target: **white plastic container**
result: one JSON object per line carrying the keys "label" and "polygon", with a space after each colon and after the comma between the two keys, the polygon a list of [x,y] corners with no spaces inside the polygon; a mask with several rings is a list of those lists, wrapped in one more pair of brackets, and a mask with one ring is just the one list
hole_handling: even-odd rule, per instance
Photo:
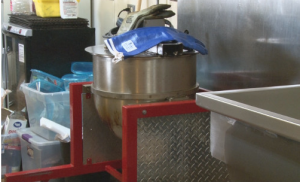
{"label": "white plastic container", "polygon": [[76,19],[78,16],[78,2],[79,4],[80,0],[60,0],[60,15],[62,19]]}
{"label": "white plastic container", "polygon": [[28,87],[27,84],[21,84],[21,88],[25,96],[26,103],[30,127],[33,132],[46,139],[51,140],[55,138],[56,133],[44,128],[40,127],[40,119],[43,117],[53,121],[70,129],[70,98],[69,91],[58,92],[52,93],[43,93]]}
{"label": "white plastic container", "polygon": [[50,141],[43,138],[35,134],[28,128],[20,130],[16,131],[21,141],[21,146],[22,166],[23,170],[29,170],[42,168],[55,166],[63,164],[61,152],[60,142],[58,141]]}
{"label": "white plastic container", "polygon": [[32,0],[10,0],[10,9],[12,14],[28,15],[33,14],[32,7]]}

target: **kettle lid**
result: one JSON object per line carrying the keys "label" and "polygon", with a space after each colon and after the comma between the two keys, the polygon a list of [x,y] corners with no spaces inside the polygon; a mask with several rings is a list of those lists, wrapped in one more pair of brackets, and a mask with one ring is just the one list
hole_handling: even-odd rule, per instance
{"label": "kettle lid", "polygon": [[90,54],[99,56],[104,57],[114,57],[114,55],[110,53],[110,52],[106,46],[102,44],[102,45],[91,46],[86,48],[85,47],[85,51],[89,52]]}

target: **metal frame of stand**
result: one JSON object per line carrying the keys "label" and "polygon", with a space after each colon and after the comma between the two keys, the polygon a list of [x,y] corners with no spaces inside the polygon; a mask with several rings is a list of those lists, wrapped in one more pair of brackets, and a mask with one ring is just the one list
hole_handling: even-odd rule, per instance
{"label": "metal frame of stand", "polygon": [[[203,112],[210,112],[195,105],[195,100],[181,101],[169,102],[123,106],[122,111],[123,112],[122,119],[123,134],[122,138],[122,160],[111,161],[96,163],[93,164],[91,159],[87,159],[87,164],[83,164],[83,151],[82,128],[82,104],[81,97],[83,85],[91,83],[88,82],[84,83],[74,83],[70,84],[70,105],[71,127],[70,125],[71,133],[71,164],[45,168],[5,174],[6,182],[17,182],[46,181],[53,179],[74,176],[105,171],[109,173],[121,182],[132,182],[137,181],[137,123],[138,119],[143,118],[164,116],[196,113]],[[122,173],[121,173],[116,169],[122,169]]]}

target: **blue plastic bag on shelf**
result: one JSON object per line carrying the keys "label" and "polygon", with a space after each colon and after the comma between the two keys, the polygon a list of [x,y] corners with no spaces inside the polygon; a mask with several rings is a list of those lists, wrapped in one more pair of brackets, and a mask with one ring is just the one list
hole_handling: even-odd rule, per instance
{"label": "blue plastic bag on shelf", "polygon": [[105,43],[109,50],[115,57],[113,61],[116,62],[128,57],[134,56],[147,50],[153,47],[162,42],[166,42],[173,41],[181,42],[184,46],[188,48],[193,49],[199,52],[203,55],[205,55],[208,53],[207,50],[202,42],[189,35],[170,27],[143,27],[145,28],[140,28],[129,31],[109,39],[105,40]]}

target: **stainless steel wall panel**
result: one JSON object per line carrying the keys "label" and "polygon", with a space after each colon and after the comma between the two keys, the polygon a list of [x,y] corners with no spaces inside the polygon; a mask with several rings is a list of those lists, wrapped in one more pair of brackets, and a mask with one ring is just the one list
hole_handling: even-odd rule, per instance
{"label": "stainless steel wall panel", "polygon": [[201,40],[206,45],[209,52],[208,56],[198,56],[197,63],[197,80],[201,87],[212,90],[219,90],[243,88],[281,85],[300,84],[300,22],[297,20],[300,15],[300,2],[296,0],[225,0],[178,0],[178,29],[183,31],[187,29],[190,34]]}

